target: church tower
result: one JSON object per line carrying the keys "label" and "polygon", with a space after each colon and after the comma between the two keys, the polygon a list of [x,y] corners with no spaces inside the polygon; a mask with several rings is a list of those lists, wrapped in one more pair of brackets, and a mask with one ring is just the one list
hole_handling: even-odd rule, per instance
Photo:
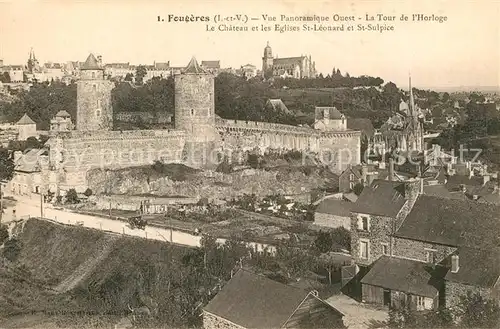
{"label": "church tower", "polygon": [[407,149],[413,151],[424,152],[424,133],[423,124],[419,118],[419,114],[417,110],[415,105],[414,98],[411,81],[411,75],[409,78],[409,99],[407,123]]}
{"label": "church tower", "polygon": [[181,74],[175,76],[174,80],[175,84],[175,128],[186,132],[186,141],[185,150],[183,156],[183,161],[187,164],[193,167],[204,167],[208,164],[212,164],[216,161],[210,158],[212,152],[218,143],[219,135],[215,127],[214,75],[204,70],[193,57]]}
{"label": "church tower", "polygon": [[264,49],[264,55],[262,59],[263,60],[262,69],[262,76],[265,77],[266,73],[273,69],[273,62],[272,49],[269,44],[269,42],[267,42],[267,46]]}
{"label": "church tower", "polygon": [[90,54],[80,70],[80,79],[77,83],[77,102],[76,129],[82,131],[112,130],[113,124],[113,113],[111,99],[111,91],[114,85],[109,80],[105,80],[104,75],[104,69],[99,65],[97,60],[93,54]]}

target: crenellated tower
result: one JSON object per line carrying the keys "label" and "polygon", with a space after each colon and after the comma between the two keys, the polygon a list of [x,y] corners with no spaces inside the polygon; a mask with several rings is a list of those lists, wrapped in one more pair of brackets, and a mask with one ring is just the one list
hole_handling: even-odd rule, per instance
{"label": "crenellated tower", "polygon": [[219,137],[215,125],[214,76],[203,69],[193,57],[181,74],[175,76],[175,128],[186,131],[186,151],[184,156],[184,160],[191,165],[197,167],[203,166],[211,160],[208,158],[215,147]]}
{"label": "crenellated tower", "polygon": [[93,54],[90,54],[80,70],[80,79],[77,83],[77,103],[76,130],[85,131],[112,130],[113,126],[113,112],[111,100],[111,92],[114,83],[104,78],[104,70]]}

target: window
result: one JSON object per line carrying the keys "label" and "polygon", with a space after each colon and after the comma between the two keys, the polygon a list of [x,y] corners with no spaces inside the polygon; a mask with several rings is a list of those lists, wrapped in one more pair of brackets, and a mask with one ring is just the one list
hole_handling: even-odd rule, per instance
{"label": "window", "polygon": [[99,117],[101,116],[101,112],[98,108],[98,110],[96,110],[96,116]]}
{"label": "window", "polygon": [[360,257],[363,259],[368,259],[369,257],[369,242],[367,241],[360,241]]}
{"label": "window", "polygon": [[354,180],[354,174],[350,174],[349,176],[349,180],[352,181]]}
{"label": "window", "polygon": [[95,79],[95,72],[92,72],[91,77],[92,75],[92,79]]}
{"label": "window", "polygon": [[426,257],[426,262],[429,263],[435,264],[436,262],[436,250],[432,249],[425,249]]}
{"label": "window", "polygon": [[191,116],[194,116],[194,109],[191,109]]}
{"label": "window", "polygon": [[385,243],[380,244],[382,245],[382,251],[383,255],[389,255],[388,245],[389,244]]}
{"label": "window", "polygon": [[96,92],[97,88],[95,84],[93,84],[92,87],[94,92]]}
{"label": "window", "polygon": [[350,182],[349,185],[351,190],[354,188],[355,184],[354,182]]}
{"label": "window", "polygon": [[369,217],[367,216],[359,216],[358,219],[358,230],[367,231],[369,231],[370,227],[369,222]]}
{"label": "window", "polygon": [[96,103],[97,108],[100,108],[101,106],[101,101],[99,100],[97,100]]}
{"label": "window", "polygon": [[417,310],[424,310],[425,308],[425,297],[420,296],[416,296]]}

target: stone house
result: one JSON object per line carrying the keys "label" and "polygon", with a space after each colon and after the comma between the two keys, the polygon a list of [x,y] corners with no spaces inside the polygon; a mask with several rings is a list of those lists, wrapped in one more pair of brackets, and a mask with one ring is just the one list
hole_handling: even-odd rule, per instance
{"label": "stone house", "polygon": [[[393,193],[394,209],[383,214],[377,210],[387,198],[385,193],[379,193],[371,200],[375,200],[367,218],[360,217],[369,198],[360,196],[361,204],[354,207],[351,219],[351,233],[353,255],[360,266],[367,266],[368,273],[361,279],[362,300],[366,302],[396,306],[407,303],[416,310],[435,309],[440,306],[453,307],[462,295],[470,291],[477,292],[488,298],[500,299],[500,254],[498,228],[500,216],[500,207],[490,204],[482,204],[470,200],[441,197],[422,194],[422,190],[417,190],[416,197],[412,203],[414,192],[402,206],[401,197]],[[365,191],[373,191],[372,186]]]}
{"label": "stone house", "polygon": [[343,328],[343,314],[332,306],[319,298],[316,291],[308,291],[280,283],[259,275],[240,269],[213,299],[203,308],[203,329],[233,329],[250,328],[254,329],[295,328]]}
{"label": "stone house", "polygon": [[30,137],[35,137],[37,136],[36,123],[26,114],[24,114],[21,118],[16,124],[18,129],[18,140],[26,140]]}
{"label": "stone house", "polygon": [[350,221],[350,213],[353,203],[348,201],[335,199],[331,198],[326,198],[318,204],[314,214],[314,224],[324,227],[331,228],[343,227],[348,230],[352,229],[351,228]]}
{"label": "stone house", "polygon": [[345,193],[352,191],[355,185],[360,184],[364,184],[367,178],[367,166],[350,166],[339,175],[339,192]]}
{"label": "stone house", "polygon": [[364,188],[361,194],[351,210],[351,252],[357,264],[364,266],[368,266],[383,255],[387,255],[391,254],[391,244],[392,235],[407,214],[421,189],[422,185],[420,180],[413,180],[405,182],[380,180],[374,180],[372,184]]}
{"label": "stone house", "polygon": [[347,130],[347,120],[344,114],[338,111],[336,107],[315,107],[315,116],[314,129],[317,129],[325,131],[343,131]]}

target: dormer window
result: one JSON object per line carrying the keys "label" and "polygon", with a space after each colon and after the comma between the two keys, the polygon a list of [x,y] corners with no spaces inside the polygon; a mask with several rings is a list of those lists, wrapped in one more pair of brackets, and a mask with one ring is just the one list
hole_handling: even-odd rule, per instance
{"label": "dormer window", "polygon": [[191,109],[191,116],[194,116],[194,109]]}

